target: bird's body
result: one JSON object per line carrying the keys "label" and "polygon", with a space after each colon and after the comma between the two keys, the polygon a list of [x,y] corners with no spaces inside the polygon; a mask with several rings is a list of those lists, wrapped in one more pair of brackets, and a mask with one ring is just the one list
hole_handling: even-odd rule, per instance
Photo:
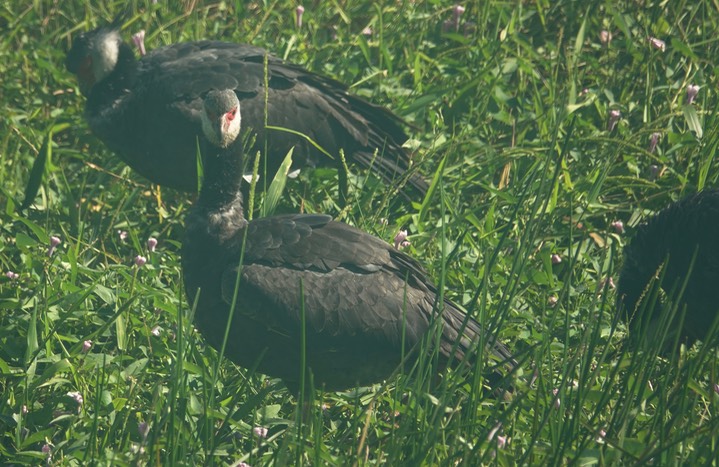
{"label": "bird's body", "polygon": [[[350,161],[369,167],[382,178],[389,180],[400,178],[410,167],[410,157],[402,145],[407,139],[401,119],[386,109],[354,96],[340,83],[269,55],[264,49],[247,45],[213,41],[186,42],[158,48],[137,60],[131,48],[121,40],[116,25],[85,33],[76,38],[67,58],[68,69],[77,75],[82,91],[87,97],[85,116],[93,133],[135,170],[155,183],[187,191],[196,190],[196,165],[197,141],[203,137],[200,121],[203,96],[212,89],[233,89],[242,103],[244,124],[242,129],[256,134],[252,155],[258,150],[267,155],[267,175],[272,177],[290,148],[294,147],[293,167],[321,165],[339,167],[341,149]],[[409,178],[409,183],[422,192],[426,191],[426,182],[416,175]],[[290,130],[267,129],[266,125]],[[315,144],[323,148],[326,154],[316,148]]]}
{"label": "bird's body", "polygon": [[663,297],[677,297],[686,279],[686,287],[679,303],[679,314],[684,316],[683,327],[679,328],[676,321],[667,324],[671,326],[669,335],[679,332],[682,339],[688,343],[705,338],[719,311],[719,190],[707,190],[686,197],[670,205],[639,226],[634,237],[625,250],[623,267],[617,289],[618,305],[629,322],[631,332],[637,332],[642,319],[634,314],[642,307],[642,297],[646,296],[651,279],[663,275],[661,287],[664,292],[653,309],[646,306],[649,322],[659,322],[664,301]]}
{"label": "bird's body", "polygon": [[[324,215],[304,214],[275,216],[249,221],[243,216],[240,183],[236,174],[242,167],[231,147],[205,152],[205,182],[197,203],[186,219],[186,235],[182,253],[185,284],[190,304],[197,300],[195,320],[199,330],[215,348],[221,347],[236,289],[236,304],[227,342],[226,355],[238,364],[284,380],[290,385],[296,385],[300,378],[302,331],[304,322],[306,361],[317,387],[340,389],[383,381],[398,367],[404,354],[416,357],[418,343],[427,336],[434,322],[441,328],[437,342],[428,341],[428,346],[436,349],[441,363],[477,356],[477,349],[484,338],[480,325],[449,301],[438,302],[438,293],[422,268],[415,260],[378,238]],[[501,362],[512,362],[510,351],[492,338],[486,338],[489,351]]]}

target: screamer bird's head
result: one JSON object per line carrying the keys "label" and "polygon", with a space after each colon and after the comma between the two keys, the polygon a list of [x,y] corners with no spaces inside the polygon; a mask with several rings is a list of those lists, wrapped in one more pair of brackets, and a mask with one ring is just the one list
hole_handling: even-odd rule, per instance
{"label": "screamer bird's head", "polygon": [[203,100],[203,110],[201,116],[203,134],[212,144],[222,148],[226,148],[236,140],[239,134],[241,127],[240,104],[238,97],[233,90],[211,90],[205,96]]}
{"label": "screamer bird's head", "polygon": [[78,35],[73,42],[72,46],[67,55],[65,63],[68,70],[77,76],[82,93],[86,96],[95,84],[106,78],[115,68],[118,62],[122,40],[118,28],[114,24],[109,26],[100,28]]}

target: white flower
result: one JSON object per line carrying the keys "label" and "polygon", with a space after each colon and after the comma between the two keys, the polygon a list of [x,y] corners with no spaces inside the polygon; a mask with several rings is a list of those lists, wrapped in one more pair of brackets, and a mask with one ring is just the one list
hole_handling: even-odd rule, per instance
{"label": "white flower", "polygon": [[614,109],[609,112],[609,118],[607,128],[607,130],[611,132],[615,127],[617,123],[621,117],[621,112],[618,110]]}
{"label": "white flower", "polygon": [[622,221],[621,220],[617,220],[611,224],[611,226],[615,231],[618,234],[623,234],[625,233],[625,229]]}
{"label": "white flower", "polygon": [[664,53],[666,49],[666,45],[664,41],[654,37],[648,37],[648,40],[652,48],[659,50]]}
{"label": "white flower", "polygon": [[141,56],[146,55],[146,51],[144,43],[145,34],[146,34],[145,30],[140,30],[140,31],[132,35],[132,39],[134,44],[138,50]]}
{"label": "white flower", "polygon": [[700,89],[700,86],[691,84],[687,86],[686,91],[686,101],[687,105],[688,105],[692,104],[698,93]]}
{"label": "white flower", "polygon": [[612,40],[612,33],[606,30],[602,30],[599,35],[600,41],[603,45],[608,45]]}
{"label": "white flower", "polygon": [[394,238],[394,247],[398,250],[410,245],[410,241],[407,241],[408,235],[408,234],[407,230],[400,230],[396,235]]}
{"label": "white flower", "polygon": [[295,11],[296,15],[296,26],[299,30],[302,26],[302,19],[305,9],[302,5],[298,5],[300,6],[297,6]]}

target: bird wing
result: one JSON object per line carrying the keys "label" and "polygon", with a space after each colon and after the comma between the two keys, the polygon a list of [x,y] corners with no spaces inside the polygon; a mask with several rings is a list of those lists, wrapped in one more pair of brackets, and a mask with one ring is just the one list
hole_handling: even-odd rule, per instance
{"label": "bird wing", "polygon": [[256,93],[262,85],[264,75],[261,64],[266,51],[258,47],[213,41],[198,41],[181,43],[158,48],[141,59],[138,64],[138,73],[141,84],[156,91],[180,100],[193,100],[212,89],[233,89],[245,93]]}
{"label": "bird wing", "polygon": [[253,221],[248,228],[245,250],[244,264],[239,268],[234,264],[226,269],[222,278],[222,297],[228,304],[232,302],[239,269],[240,273],[238,293],[243,303],[265,304],[262,311],[237,309],[240,313],[252,315],[253,319],[265,321],[268,326],[281,332],[296,335],[301,331],[303,308],[307,336],[320,335],[336,344],[359,337],[377,344],[400,348],[403,337],[408,348],[418,342],[428,329],[430,316],[426,311],[432,309],[431,296],[405,282],[402,272],[412,275],[410,271],[399,271],[391,260],[388,246],[377,238],[344,224],[330,221],[328,216],[306,215],[279,216]]}

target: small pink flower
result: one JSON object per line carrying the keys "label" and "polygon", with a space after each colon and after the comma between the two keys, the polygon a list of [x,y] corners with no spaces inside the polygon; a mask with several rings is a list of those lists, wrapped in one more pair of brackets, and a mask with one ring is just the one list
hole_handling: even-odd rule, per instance
{"label": "small pink flower", "polygon": [[146,56],[146,51],[144,43],[145,34],[146,34],[145,30],[140,30],[140,31],[132,35],[132,39],[134,44],[138,50],[141,56]]}
{"label": "small pink flower", "polygon": [[551,307],[555,307],[558,302],[558,298],[555,296],[553,295],[548,298],[548,305]]}
{"label": "small pink flower", "polygon": [[302,26],[302,19],[305,9],[302,5],[298,5],[300,6],[297,6],[295,11],[296,15],[296,26],[299,30]]}
{"label": "small pink flower", "polygon": [[256,437],[261,438],[266,438],[268,433],[268,429],[264,427],[258,426],[257,426],[253,428],[253,433]]}
{"label": "small pink flower", "polygon": [[506,445],[508,441],[508,438],[505,436],[498,435],[497,438],[497,444],[499,449],[503,449]]}
{"label": "small pink flower", "polygon": [[625,233],[625,229],[622,221],[621,220],[617,220],[611,224],[611,226],[615,231],[616,233],[621,235]]}
{"label": "small pink flower", "polygon": [[158,241],[156,238],[152,237],[150,237],[147,241],[147,247],[150,253],[155,252],[156,247],[158,243]]}
{"label": "small pink flower", "polygon": [[16,280],[19,278],[19,274],[16,273],[12,271],[7,271],[5,274],[6,277],[12,281]]}
{"label": "small pink flower", "polygon": [[687,86],[686,93],[686,104],[688,105],[692,104],[698,93],[700,89],[700,86],[691,84]]}
{"label": "small pink flower", "polygon": [[615,127],[617,123],[621,117],[621,113],[618,109],[614,109],[609,112],[609,117],[607,127],[608,131],[611,132]]}
{"label": "small pink flower", "polygon": [[610,44],[612,40],[612,33],[606,30],[602,30],[599,36],[601,44],[606,46]]}
{"label": "small pink flower", "polygon": [[147,262],[147,258],[141,255],[137,255],[134,259],[134,263],[137,267],[141,267],[145,265]]}
{"label": "small pink flower", "polygon": [[47,443],[43,445],[41,449],[42,453],[46,456],[46,460],[49,466],[52,460],[52,447]]}
{"label": "small pink flower", "polygon": [[554,265],[560,264],[562,262],[562,258],[557,254],[552,254],[551,257],[551,263]]}
{"label": "small pink flower", "polygon": [[657,38],[653,37],[648,37],[648,41],[649,41],[651,47],[655,49],[662,51],[660,52],[665,52],[666,48],[666,46],[665,42]]}
{"label": "small pink flower", "polygon": [[91,340],[85,340],[83,343],[82,349],[82,353],[88,353],[92,347],[93,343],[93,341]]}
{"label": "small pink flower", "polygon": [[460,22],[460,18],[462,14],[466,11],[465,7],[459,5],[455,5],[452,10],[452,19],[444,21],[442,25],[442,30],[444,33],[455,32],[459,31]]}
{"label": "small pink flower", "polygon": [[406,239],[408,238],[408,234],[407,230],[400,230],[394,238],[394,247],[398,250],[410,245],[410,242]]}
{"label": "small pink flower", "polygon": [[127,238],[128,236],[128,232],[123,230],[118,230],[117,233],[120,240],[124,242]]}
{"label": "small pink flower", "polygon": [[455,5],[453,9],[453,20],[455,31],[459,31],[459,24],[461,15],[466,11],[465,7],[464,7],[460,5]]}
{"label": "small pink flower", "polygon": [[55,236],[51,236],[50,238],[50,242],[49,247],[47,251],[47,256],[49,257],[53,255],[55,250],[57,246],[61,244],[61,240],[59,237]]}
{"label": "small pink flower", "polygon": [[649,143],[648,152],[652,153],[655,151],[662,133],[656,132],[655,132],[651,134]]}

